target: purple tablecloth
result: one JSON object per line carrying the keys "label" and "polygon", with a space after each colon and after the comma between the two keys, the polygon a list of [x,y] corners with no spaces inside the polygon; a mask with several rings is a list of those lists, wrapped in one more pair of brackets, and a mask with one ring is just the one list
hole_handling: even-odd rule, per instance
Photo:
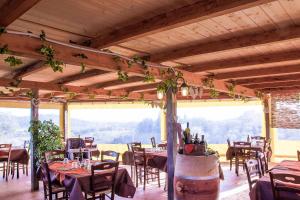
{"label": "purple tablecloth", "polygon": [[[51,177],[52,181],[59,180],[66,188],[70,193],[70,200],[84,200],[84,196],[82,192],[87,191],[90,189],[90,177],[91,177],[90,173],[86,172],[78,173],[69,173],[64,171],[60,171],[54,170],[50,163],[50,167]],[[126,169],[121,167],[120,167],[117,174],[116,181],[116,189],[115,194],[119,196],[124,197],[130,198],[134,196],[136,189]]]}
{"label": "purple tablecloth", "polygon": [[[250,199],[253,200],[273,200],[272,186],[271,185],[270,178],[267,176],[263,176],[265,177],[260,178],[250,192]],[[294,161],[284,161],[272,168],[273,173],[280,172],[295,174],[297,174],[296,173],[300,175],[300,162]],[[279,194],[281,194],[284,200],[284,197],[288,198],[300,199],[300,195],[295,194],[291,193],[283,193],[283,192]]]}

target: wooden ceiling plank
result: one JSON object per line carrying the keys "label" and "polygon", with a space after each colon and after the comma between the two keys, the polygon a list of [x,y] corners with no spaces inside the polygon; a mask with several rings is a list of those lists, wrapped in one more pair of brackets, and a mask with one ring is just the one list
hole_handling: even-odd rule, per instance
{"label": "wooden ceiling plank", "polygon": [[194,45],[183,48],[177,48],[151,55],[151,61],[155,62],[159,62],[175,60],[185,57],[200,55],[204,54],[220,52],[249,47],[279,42],[281,41],[292,40],[300,38],[300,26],[292,26],[284,29],[268,31],[269,32],[258,33],[236,37],[228,39],[199,44]]}
{"label": "wooden ceiling plank", "polygon": [[144,80],[144,78],[142,77],[134,76],[132,77],[128,77],[130,78],[126,81],[119,80],[115,80],[104,82],[102,82],[91,85],[91,87],[102,88],[106,88],[115,86],[119,86],[131,83],[139,82]]}
{"label": "wooden ceiling plank", "polygon": [[[134,64],[130,67],[125,63],[121,62],[115,63],[114,56],[106,54],[100,54],[92,51],[88,51],[83,49],[79,49],[72,47],[47,41],[48,44],[52,46],[55,51],[55,58],[62,61],[67,64],[71,64],[80,66],[83,62],[87,67],[91,68],[115,72],[121,70],[126,72],[132,75],[145,77],[145,73],[144,66],[138,64]],[[11,52],[15,54],[42,60],[46,58],[36,51],[40,49],[42,43],[40,39],[27,36],[19,35],[9,33],[5,33],[0,36],[0,44],[7,44]],[[182,73],[184,78],[189,85],[194,86],[203,86],[202,79],[205,77],[195,73],[177,69]],[[255,91],[245,87],[241,86],[237,86],[235,91],[238,94],[244,95],[250,97],[255,97]],[[215,80],[214,83],[215,89],[221,92],[225,92],[229,93],[226,82],[219,80]],[[159,81],[162,77],[160,68],[148,66],[147,70]],[[80,53],[86,54],[87,58],[88,59],[84,59],[73,56]]]}
{"label": "wooden ceiling plank", "polygon": [[217,61],[213,61],[199,64],[195,64],[191,66],[187,66],[182,69],[193,72],[212,72],[215,70],[232,69],[250,66],[257,65],[269,64],[282,62],[291,61],[295,61],[300,60],[300,51],[288,51],[290,52],[270,53],[272,54],[263,55],[259,55],[247,57],[238,58],[227,60]]}
{"label": "wooden ceiling plank", "polygon": [[15,79],[20,79],[27,76],[40,71],[47,68],[49,66],[45,65],[45,62],[40,60],[34,63],[21,68],[14,71],[7,77]]}
{"label": "wooden ceiling plank", "polygon": [[168,30],[193,23],[199,21],[219,16],[241,10],[271,2],[274,0],[221,0],[223,1],[215,0],[200,0],[192,4],[189,4],[183,7],[164,13],[158,15],[151,18],[136,22],[122,28],[110,31],[106,33],[102,33],[96,38],[92,42],[92,46],[96,48],[102,48],[114,45],[134,39],[140,37],[145,36],[159,32]]}
{"label": "wooden ceiling plank", "polygon": [[267,68],[253,69],[245,70],[241,71],[229,72],[223,73],[219,73],[214,75],[214,78],[221,80],[240,79],[255,77],[261,77],[276,76],[285,75],[289,74],[300,73],[300,70],[299,65],[286,65],[288,66],[274,67]]}
{"label": "wooden ceiling plank", "polygon": [[137,86],[126,88],[127,91],[132,92],[139,92],[143,91],[156,90],[156,89],[159,84],[160,83],[153,83],[151,84],[144,85],[138,86]]}
{"label": "wooden ceiling plank", "polygon": [[35,5],[41,0],[6,0],[6,1],[2,7],[0,9],[0,26],[5,27],[6,27],[12,23]]}
{"label": "wooden ceiling plank", "polygon": [[91,69],[93,70],[87,71],[83,73],[72,75],[58,79],[58,80],[53,81],[53,83],[67,84],[73,82],[88,78],[90,78],[95,76],[102,75],[108,73],[109,73],[109,72],[101,70],[95,69]]}
{"label": "wooden ceiling plank", "polygon": [[296,74],[291,74],[279,76],[261,77],[255,78],[251,78],[235,80],[236,84],[241,85],[247,86],[250,85],[254,84],[269,83],[273,83],[287,81],[291,81],[300,80],[300,73]]}
{"label": "wooden ceiling plank", "polygon": [[300,80],[296,80],[298,81],[287,81],[272,83],[266,83],[254,84],[247,86],[254,89],[265,89],[272,88],[285,87],[300,86]]}

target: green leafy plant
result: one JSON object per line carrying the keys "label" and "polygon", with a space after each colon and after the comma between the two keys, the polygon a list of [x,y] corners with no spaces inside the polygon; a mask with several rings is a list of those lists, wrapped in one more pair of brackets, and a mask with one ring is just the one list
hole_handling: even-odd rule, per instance
{"label": "green leafy plant", "polygon": [[155,82],[155,78],[153,74],[152,74],[148,71],[146,71],[144,79],[144,82],[148,83],[152,83]]}
{"label": "green leafy plant", "polygon": [[63,146],[61,138],[62,134],[58,126],[51,121],[44,121],[42,122],[38,120],[39,121],[32,121],[28,130],[32,135],[32,140],[33,144],[35,147],[35,158],[37,161],[36,166],[40,166],[39,165],[44,159],[44,154],[45,152],[55,150],[64,148],[63,147]]}
{"label": "green leafy plant", "polygon": [[264,95],[263,93],[259,91],[255,91],[255,93],[256,97],[260,99],[261,101],[263,99]]}
{"label": "green leafy plant", "polygon": [[235,86],[236,86],[234,82],[231,82],[226,84],[226,88],[227,88],[229,92],[228,95],[234,99],[235,99],[236,95],[235,94]]}
{"label": "green leafy plant", "polygon": [[[81,53],[77,53],[79,54],[75,54],[72,56],[83,59],[88,59],[88,58],[85,54]],[[85,71],[86,65],[82,62],[80,63],[81,69],[81,73],[84,73]]]}
{"label": "green leafy plant", "polygon": [[29,98],[31,99],[35,96],[34,95],[32,90],[28,90],[25,95]]}
{"label": "green leafy plant", "polygon": [[14,67],[22,64],[23,63],[22,60],[13,56],[8,56],[10,57],[7,57],[4,61],[7,63],[12,67]]}
{"label": "green leafy plant", "polygon": [[129,77],[127,72],[122,72],[120,69],[117,74],[118,74],[118,80],[120,80],[124,82],[128,81]]}
{"label": "green leafy plant", "polygon": [[55,72],[60,71],[58,72],[63,72],[63,66],[62,66],[64,63],[60,61],[55,59],[54,57],[55,51],[52,47],[51,45],[45,45],[43,44],[41,48],[37,50],[46,57],[46,64],[48,64],[52,69]]}
{"label": "green leafy plant", "polygon": [[209,87],[209,93],[211,98],[215,98],[219,97],[219,92],[215,89],[214,82],[214,78],[213,80],[212,76],[210,76],[202,80],[203,86],[207,87],[208,89]]}
{"label": "green leafy plant", "polygon": [[46,35],[44,31],[42,30],[39,36],[42,41],[46,41]]}
{"label": "green leafy plant", "polygon": [[9,52],[8,46],[6,43],[4,46],[0,48],[0,54],[9,54],[10,50]]}

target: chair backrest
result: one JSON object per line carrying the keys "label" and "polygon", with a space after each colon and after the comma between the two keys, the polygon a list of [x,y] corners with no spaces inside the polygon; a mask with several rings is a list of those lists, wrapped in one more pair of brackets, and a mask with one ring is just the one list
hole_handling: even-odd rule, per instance
{"label": "chair backrest", "polygon": [[251,136],[251,140],[265,140],[265,137],[261,136]]}
{"label": "chair backrest", "polygon": [[11,151],[12,144],[0,144],[0,158],[3,160],[5,160],[9,162],[10,161]]}
{"label": "chair backrest", "polygon": [[113,151],[101,151],[101,161],[104,162],[118,162],[119,160],[119,155],[121,155],[117,152]]}
{"label": "chair backrest", "polygon": [[100,191],[111,189],[112,193],[111,191],[112,196],[114,196],[115,190],[115,183],[116,175],[118,171],[118,167],[119,163],[117,162],[106,162],[101,164],[93,165],[91,167],[91,174],[90,183],[91,191],[95,192]]}
{"label": "chair backrest", "polygon": [[145,168],[146,164],[146,159],[145,148],[137,147],[132,147],[133,157],[134,165],[143,165]]}
{"label": "chair backrest", "polygon": [[156,144],[155,137],[152,137],[150,138],[151,142],[153,148],[156,148]]}
{"label": "chair backrest", "polygon": [[67,139],[66,150],[73,149],[75,149],[84,148],[85,146],[84,140],[81,138],[69,138]]}
{"label": "chair backrest", "polygon": [[131,142],[133,143],[129,143],[127,144],[128,150],[128,151],[132,151],[132,147],[141,147],[141,142]]}
{"label": "chair backrest", "polygon": [[298,161],[300,161],[300,151],[298,149],[297,153]]}
{"label": "chair backrest", "polygon": [[227,138],[227,143],[229,148],[231,145],[230,140],[231,139]]}
{"label": "chair backrest", "polygon": [[[295,184],[299,185],[300,183],[300,176],[294,175],[292,174],[276,173],[271,172],[269,173],[271,182],[273,195],[275,200],[277,200],[281,199],[280,194],[280,192],[287,192],[296,193],[300,193],[300,189],[292,186]],[[296,197],[295,196],[295,200],[300,198],[298,197],[300,196]]]}
{"label": "chair backrest", "polygon": [[253,186],[262,175],[261,174],[261,168],[259,163],[258,160],[251,159],[247,161],[244,164],[246,170],[247,176],[249,187],[250,191],[251,190]]}
{"label": "chair backrest", "polygon": [[85,147],[90,148],[92,148],[93,147],[94,137],[85,137],[84,140]]}
{"label": "chair backrest", "polygon": [[49,151],[45,152],[45,155],[44,153],[45,160],[47,163],[57,161],[63,161],[65,157],[65,151],[63,150],[52,150],[54,151]]}
{"label": "chair backrest", "polygon": [[239,141],[235,141],[237,142],[233,142],[234,147],[235,146],[238,146],[251,147],[251,143],[249,142]]}
{"label": "chair backrest", "polygon": [[251,152],[250,150],[251,144],[250,142],[238,141],[237,142],[233,142],[234,150],[234,152],[235,156],[242,157],[249,159],[250,159],[250,152]]}
{"label": "chair backrest", "polygon": [[262,175],[264,175],[268,170],[268,164],[266,156],[267,155],[263,152],[258,152],[258,158],[261,169]]}
{"label": "chair backrest", "polygon": [[[41,176],[44,188],[44,193],[47,194],[52,194],[52,183],[51,181],[49,168],[48,163],[44,162],[41,162],[40,168],[41,170]],[[47,191],[48,189],[48,193]]]}

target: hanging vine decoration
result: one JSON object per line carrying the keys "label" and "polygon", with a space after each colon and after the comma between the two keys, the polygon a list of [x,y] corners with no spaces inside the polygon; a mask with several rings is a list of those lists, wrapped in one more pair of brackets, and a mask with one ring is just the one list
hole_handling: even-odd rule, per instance
{"label": "hanging vine decoration", "polygon": [[125,94],[120,96],[121,99],[124,100],[128,100],[128,99],[130,92],[127,91]]}
{"label": "hanging vine decoration", "polygon": [[[88,59],[88,58],[85,54],[81,53],[77,54],[75,54],[72,56],[83,59]],[[80,63],[81,69],[81,73],[84,73],[85,71],[86,65],[82,62]]]}
{"label": "hanging vine decoration", "polygon": [[4,27],[0,27],[0,35],[4,33],[6,33],[6,28]]}
{"label": "hanging vine decoration", "polygon": [[236,95],[235,96],[235,91],[236,83],[235,85],[234,81],[231,80],[230,82],[225,84],[226,87],[229,93],[228,92],[228,96],[232,97],[235,101]]}
{"label": "hanging vine decoration", "polygon": [[25,96],[31,99],[34,98],[34,94],[33,94],[32,90],[28,90],[28,92],[27,90]]}
{"label": "hanging vine decoration", "polygon": [[264,96],[262,92],[258,91],[255,91],[255,93],[256,97],[260,99],[261,100],[263,100]]}
{"label": "hanging vine decoration", "polygon": [[209,88],[209,93],[211,98],[215,98],[219,97],[219,92],[215,89],[213,75],[209,76],[208,77],[203,79],[202,82],[203,86],[204,86],[208,88]]}
{"label": "hanging vine decoration", "polygon": [[244,92],[243,90],[239,96],[239,99],[245,103],[251,100],[243,94],[245,94],[245,90]]}
{"label": "hanging vine decoration", "polygon": [[143,81],[147,83],[151,83],[155,82],[155,78],[153,74],[152,74],[147,70],[145,74],[144,80]]}
{"label": "hanging vine decoration", "polygon": [[89,93],[88,97],[89,95],[89,99],[95,99],[95,95],[96,97],[95,93]]}
{"label": "hanging vine decoration", "polygon": [[124,72],[120,70],[119,69],[117,74],[118,76],[118,80],[122,80],[120,81],[124,82],[128,81],[129,77],[127,72]]}
{"label": "hanging vine decoration", "polygon": [[6,44],[4,45],[2,45],[4,46],[0,48],[0,54],[9,54],[10,52],[8,48],[8,45]]}
{"label": "hanging vine decoration", "polygon": [[184,82],[183,74],[179,71],[177,71],[172,68],[168,68],[165,72],[165,75],[163,75],[167,78],[165,79],[159,83],[159,85],[157,87],[157,91],[159,92],[163,92],[165,95],[167,91],[170,87],[172,89],[175,94],[177,92],[177,88],[178,84],[177,80],[181,78]]}
{"label": "hanging vine decoration", "polygon": [[66,97],[70,100],[74,99],[74,98],[77,94],[74,92],[68,92],[68,97]]}
{"label": "hanging vine decoration", "polygon": [[58,72],[63,72],[63,67],[61,66],[65,64],[61,61],[55,59],[54,56],[55,55],[55,51],[51,45],[47,45],[43,43],[47,40],[46,39],[46,35],[44,31],[42,29],[40,36],[41,41],[43,42],[42,46],[37,51],[42,55],[46,57],[46,62],[45,64],[49,65],[52,69],[55,72],[60,71]]}
{"label": "hanging vine decoration", "polygon": [[13,81],[8,84],[12,87],[14,87],[18,88],[18,87],[20,84],[22,80],[20,79],[14,79]]}
{"label": "hanging vine decoration", "polygon": [[65,93],[68,93],[69,91],[70,90],[66,87],[62,86],[60,86],[61,91]]}
{"label": "hanging vine decoration", "polygon": [[9,67],[13,67],[23,64],[22,60],[18,58],[17,58],[14,56],[9,56],[3,60],[11,66]]}

